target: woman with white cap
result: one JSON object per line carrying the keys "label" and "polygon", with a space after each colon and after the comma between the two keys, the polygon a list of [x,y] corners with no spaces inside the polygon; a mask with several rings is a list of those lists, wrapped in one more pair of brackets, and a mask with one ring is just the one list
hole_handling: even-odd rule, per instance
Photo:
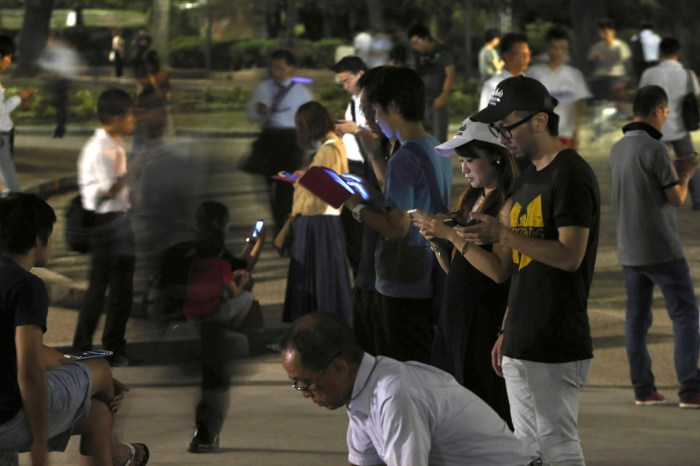
{"label": "woman with white cap", "polygon": [[458,155],[462,172],[469,183],[453,212],[437,215],[416,211],[413,220],[427,239],[431,241],[431,247],[447,276],[432,358],[432,364],[453,374],[458,382],[482,398],[510,425],[510,413],[504,380],[492,370],[490,354],[506,309],[512,256],[511,249],[499,244],[477,244],[465,241],[460,234],[459,226],[470,224],[471,213],[476,212],[496,216],[505,224],[509,226],[510,190],[518,171],[514,156],[491,134],[487,125],[466,119],[452,139],[435,148],[440,156]]}

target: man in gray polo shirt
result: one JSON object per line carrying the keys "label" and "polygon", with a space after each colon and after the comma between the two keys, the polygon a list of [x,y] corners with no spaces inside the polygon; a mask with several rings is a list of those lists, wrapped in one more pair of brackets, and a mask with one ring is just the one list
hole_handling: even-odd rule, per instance
{"label": "man in gray polo shirt", "polygon": [[665,146],[660,140],[662,136],[661,129],[669,113],[667,94],[660,86],[643,86],[636,94],[633,106],[634,120],[622,128],[625,136],[612,147],[609,161],[612,204],[617,222],[617,240],[619,261],[624,270],[627,296],[625,340],[636,404],[641,406],[665,403],[665,397],[657,391],[651,369],[651,359],[646,346],[646,336],[652,322],[651,308],[653,288],[656,283],[661,289],[669,315],[673,322],[675,346],[674,351],[675,366],[680,385],[678,405],[682,408],[700,408],[700,372],[697,367],[700,344],[698,329],[698,308],[687,263],[684,257],[676,224],[677,208],[683,204],[688,193],[688,182],[697,164],[693,157],[676,158],[672,163]]}

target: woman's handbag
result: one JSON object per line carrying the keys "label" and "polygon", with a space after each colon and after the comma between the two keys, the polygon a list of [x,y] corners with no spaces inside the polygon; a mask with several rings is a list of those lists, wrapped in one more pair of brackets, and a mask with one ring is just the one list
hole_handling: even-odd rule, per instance
{"label": "woman's handbag", "polygon": [[281,257],[289,257],[291,254],[291,250],[294,238],[293,231],[293,223],[294,217],[290,215],[275,238],[273,244]]}

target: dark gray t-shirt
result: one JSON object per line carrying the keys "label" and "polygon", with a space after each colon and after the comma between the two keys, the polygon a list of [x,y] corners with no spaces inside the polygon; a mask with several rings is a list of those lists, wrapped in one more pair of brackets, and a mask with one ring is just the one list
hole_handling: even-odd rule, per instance
{"label": "dark gray t-shirt", "polygon": [[679,179],[665,145],[651,136],[648,130],[652,128],[639,123],[626,126],[627,131],[622,139],[612,146],[609,160],[611,200],[616,220],[619,263],[624,266],[641,266],[665,263],[683,256],[681,242],[676,226],[677,208],[667,202],[664,190],[678,183]]}

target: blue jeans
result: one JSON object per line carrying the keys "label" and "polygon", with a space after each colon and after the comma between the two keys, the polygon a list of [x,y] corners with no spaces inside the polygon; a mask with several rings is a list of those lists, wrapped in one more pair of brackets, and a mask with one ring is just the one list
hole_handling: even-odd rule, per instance
{"label": "blue jeans", "polygon": [[[666,144],[672,147],[677,158],[678,157],[682,157],[694,152],[692,141],[690,134],[686,132],[686,135],[680,139],[672,141],[667,141]],[[688,187],[693,206],[693,208],[700,207],[700,171],[696,170],[689,182]]]}
{"label": "blue jeans", "polygon": [[698,307],[685,257],[664,263],[645,266],[624,266],[627,298],[625,337],[629,366],[636,399],[648,398],[656,392],[652,370],[652,363],[646,344],[647,333],[652,323],[652,314],[651,309],[653,288],[655,284],[659,286],[663,295],[667,310],[672,321],[674,336],[674,359],[677,376],[680,384],[679,397],[681,401],[688,400],[700,394],[700,372],[697,368],[700,344]]}

